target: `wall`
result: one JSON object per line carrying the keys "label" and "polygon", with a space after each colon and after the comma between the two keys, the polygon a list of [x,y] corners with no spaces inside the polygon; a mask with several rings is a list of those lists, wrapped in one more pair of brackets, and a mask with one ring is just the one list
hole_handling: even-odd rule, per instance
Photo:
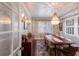
{"label": "wall", "polygon": [[[42,20],[32,19],[32,29],[31,29],[33,34],[40,36],[39,35],[39,34],[43,34],[44,32],[41,33],[41,31],[39,33],[39,30],[41,30],[41,27],[39,29],[38,25],[39,27],[39,22],[43,22],[44,26],[45,24],[49,26],[48,21],[49,22],[51,21],[47,20]],[[49,27],[48,26],[48,30],[50,28],[51,32],[49,33],[53,33],[53,27],[51,23],[50,26],[51,24],[51,28]],[[44,30],[46,30],[45,28]],[[45,33],[46,33],[46,32],[45,31]]]}
{"label": "wall", "polygon": [[[20,55],[21,53],[20,54],[21,40],[21,35],[23,34],[24,28],[23,30],[23,25],[21,21],[22,20],[21,15],[23,13],[25,13],[26,16],[28,16],[27,12],[25,10],[24,6],[20,3],[16,2],[18,3],[14,2],[11,3],[7,2],[0,2],[0,56],[7,56],[11,55],[9,56],[14,55]],[[10,23],[4,23],[6,22],[4,21],[8,19],[9,21],[8,22],[10,21]]]}
{"label": "wall", "polygon": [[[78,20],[79,16],[79,8],[75,9],[75,10],[68,13],[62,17],[62,22],[63,20],[62,24],[63,22],[63,31],[62,35],[66,38],[68,38],[72,40],[72,41],[76,43],[77,46],[79,46],[79,41],[78,28],[78,22],[79,18]],[[71,20],[74,19],[74,34],[70,34],[66,33],[66,20]]]}

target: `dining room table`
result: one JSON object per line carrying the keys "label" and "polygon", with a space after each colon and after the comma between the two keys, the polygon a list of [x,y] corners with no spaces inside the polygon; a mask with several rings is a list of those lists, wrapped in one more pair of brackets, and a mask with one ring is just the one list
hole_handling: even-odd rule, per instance
{"label": "dining room table", "polygon": [[56,48],[57,50],[57,46],[68,45],[69,47],[73,44],[76,44],[70,40],[72,39],[69,39],[59,36],[47,35],[45,35],[45,40],[49,41],[50,42],[54,45],[54,52],[56,57],[57,54],[56,50],[57,52]]}

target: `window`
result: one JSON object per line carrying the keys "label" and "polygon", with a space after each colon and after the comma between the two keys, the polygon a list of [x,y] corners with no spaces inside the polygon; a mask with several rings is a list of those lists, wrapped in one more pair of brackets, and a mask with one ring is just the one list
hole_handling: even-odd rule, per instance
{"label": "window", "polygon": [[79,34],[79,16],[78,18],[78,36]]}
{"label": "window", "polygon": [[38,32],[41,33],[51,33],[52,31],[52,26],[51,21],[46,21],[42,22],[44,21],[39,21],[38,24]]}
{"label": "window", "polygon": [[79,34],[79,26],[78,28],[78,36]]}
{"label": "window", "polygon": [[79,16],[78,18],[78,26],[79,24]]}
{"label": "window", "polygon": [[74,34],[74,19],[68,19],[70,20],[66,20],[66,33],[69,34]]}
{"label": "window", "polygon": [[43,33],[45,28],[45,24],[43,22],[39,22],[38,25],[38,31],[39,33]]}

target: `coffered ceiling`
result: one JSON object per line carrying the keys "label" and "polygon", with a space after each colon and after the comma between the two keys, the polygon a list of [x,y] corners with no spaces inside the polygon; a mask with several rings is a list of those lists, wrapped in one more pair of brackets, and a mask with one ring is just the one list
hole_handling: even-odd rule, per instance
{"label": "coffered ceiling", "polygon": [[[28,2],[24,3],[25,6],[28,10],[31,16],[31,17],[35,18],[39,18],[39,20],[41,16],[41,19],[44,19],[46,17],[46,18],[50,18],[50,20],[55,12],[60,16],[68,12],[73,9],[76,9],[74,8],[79,6],[79,3],[74,3],[76,2],[72,3],[74,2],[57,2],[59,3],[55,2]],[[44,17],[44,18],[43,18],[43,17]]]}
{"label": "coffered ceiling", "polygon": [[[45,19],[45,20],[50,20],[52,17],[54,13],[57,13],[58,14],[58,16],[62,16],[72,11],[72,10],[74,10],[74,9],[79,9],[79,3],[78,2],[21,2],[27,10],[26,11],[29,12],[30,15],[33,19],[37,19],[40,20],[41,19],[41,20],[44,20]],[[17,11],[18,3],[20,3],[18,2],[18,3],[15,2],[15,3],[13,2],[13,6],[12,9],[16,9]],[[3,3],[10,7],[11,9],[12,3],[7,2],[7,3]],[[28,10],[28,11],[27,11]]]}
{"label": "coffered ceiling", "polygon": [[26,8],[28,9],[32,17],[51,17],[54,11],[52,7],[51,9],[46,3],[42,2],[34,2],[36,3],[32,2],[34,3],[25,3]]}

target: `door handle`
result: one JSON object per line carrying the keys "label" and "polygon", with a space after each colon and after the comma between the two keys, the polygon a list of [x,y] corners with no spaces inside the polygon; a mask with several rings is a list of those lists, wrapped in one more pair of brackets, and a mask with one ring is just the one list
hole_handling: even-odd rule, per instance
{"label": "door handle", "polygon": [[20,50],[23,51],[24,49],[24,47],[21,47]]}

